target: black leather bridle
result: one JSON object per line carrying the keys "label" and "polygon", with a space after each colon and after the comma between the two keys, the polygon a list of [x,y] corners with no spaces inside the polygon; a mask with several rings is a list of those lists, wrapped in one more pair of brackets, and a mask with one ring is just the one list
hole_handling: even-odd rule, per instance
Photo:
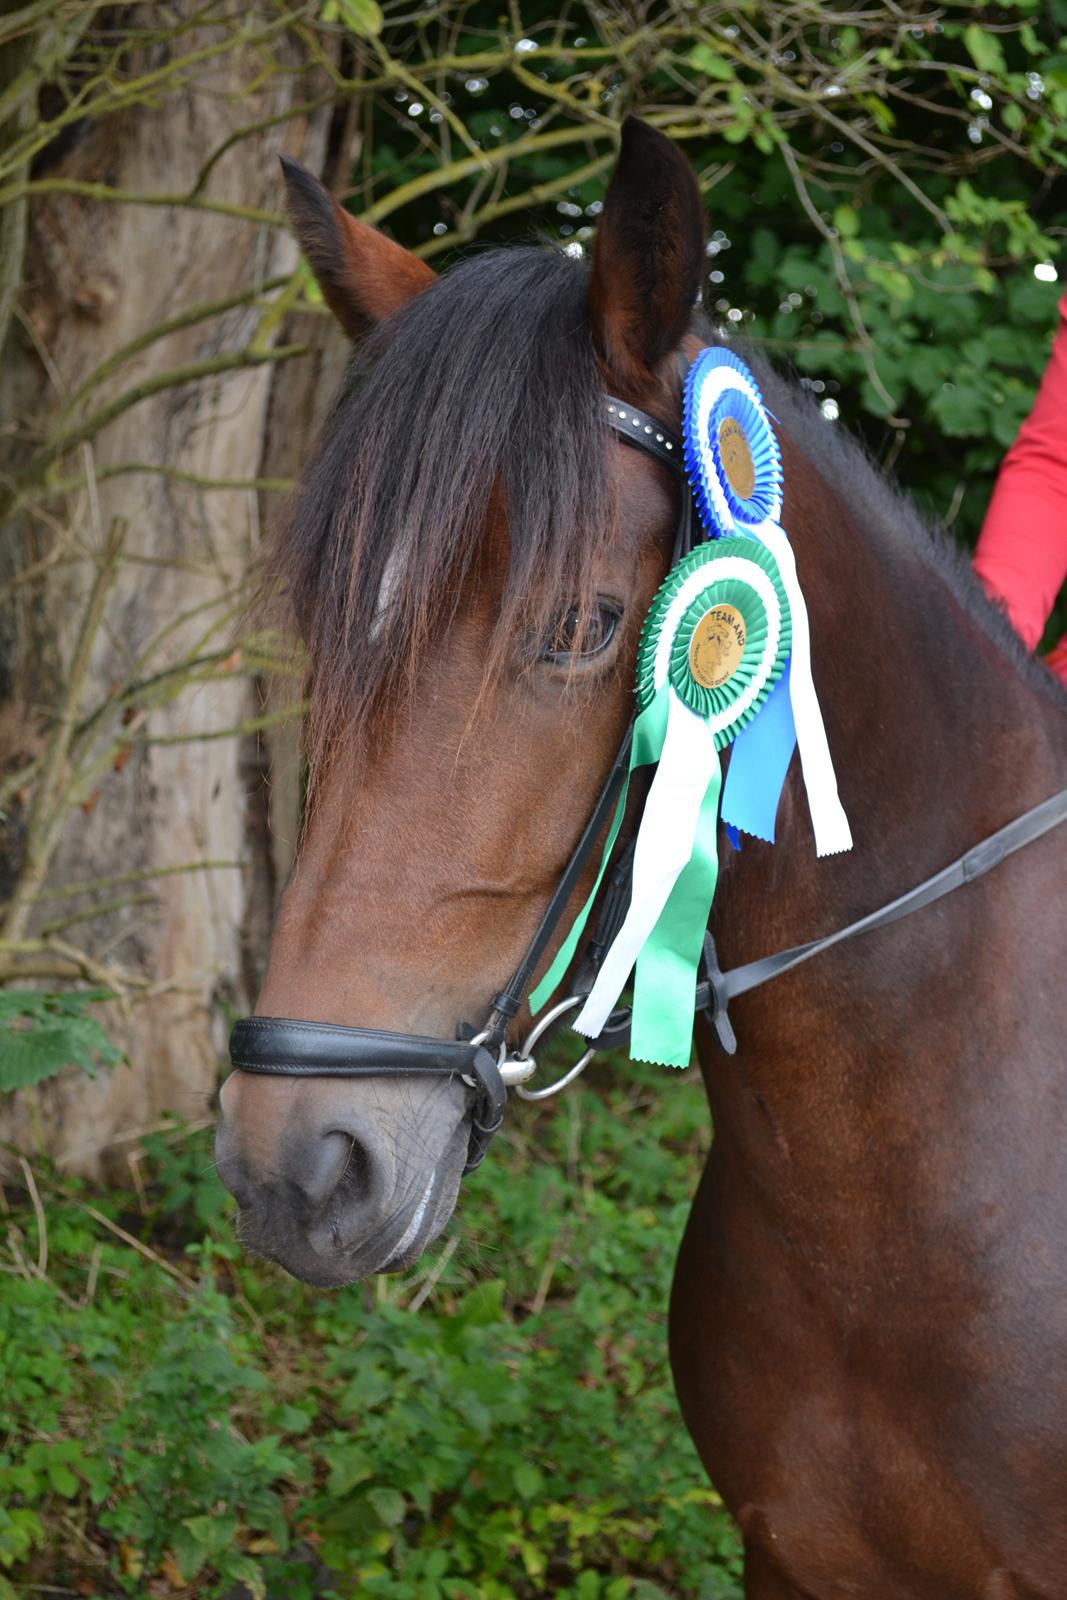
{"label": "black leather bridle", "polygon": [[[561,920],[585,868],[602,835],[629,766],[632,720],[592,811],[534,933],[510,979],[493,1000],[481,1031],[460,1022],[455,1040],[256,1015],[236,1021],[230,1036],[231,1065],[247,1072],[295,1076],[460,1076],[475,1092],[465,1173],[477,1168],[502,1121],[508,1086],[518,1088],[537,1066],[526,1051],[510,1054],[505,1036],[525,1002],[537,968]],[[605,397],[605,415],[610,429],[675,472],[681,484],[681,506],[671,563],[679,561],[692,548],[693,504],[685,477],[682,442],[653,417],[614,397]],[[576,964],[569,987],[571,1005],[576,1006],[592,987],[600,962],[628,910],[632,845],[626,846],[605,883],[597,925]],[[629,1032],[629,1011],[613,1013],[595,1048],[612,1048],[625,1042]],[[550,1013],[558,1026],[570,1006],[556,1004]],[[544,1038],[543,1023],[533,1032]]]}
{"label": "black leather bridle", "polygon": [[[595,928],[572,967],[566,998],[552,1006],[517,1053],[510,1052],[506,1033],[527,999],[534,976],[607,823],[629,766],[632,721],[593,809],[534,934],[509,981],[494,998],[481,1031],[461,1022],[455,1040],[258,1015],[237,1020],[230,1037],[230,1063],[242,1071],[298,1077],[458,1076],[475,1091],[465,1173],[477,1168],[503,1119],[508,1086],[534,1100],[569,1082],[597,1051],[622,1046],[629,1037],[630,1011],[624,1006],[614,1012],[579,1064],[548,1090],[528,1091],[521,1086],[537,1068],[531,1049],[557,1027],[591,990],[601,961],[624,920],[629,904],[634,839],[624,845],[602,888]],[[830,935],[723,972],[719,967],[712,934],[707,931],[694,999],[695,1013],[707,1016],[723,1049],[732,1055],[737,1044],[728,1015],[729,1002],[851,937],[889,925],[987,872],[1012,853],[1067,819],[1066,789],[1044,801],[896,900]],[[698,521],[686,477],[681,441],[653,417],[618,399],[605,397],[605,420],[618,436],[669,467],[679,477],[681,506],[671,565],[689,553]]]}

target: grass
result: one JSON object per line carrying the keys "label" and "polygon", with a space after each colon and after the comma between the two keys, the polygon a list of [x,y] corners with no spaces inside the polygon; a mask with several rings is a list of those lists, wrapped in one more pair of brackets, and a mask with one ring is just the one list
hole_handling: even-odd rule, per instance
{"label": "grass", "polygon": [[451,1227],[409,1274],[330,1293],[306,1288],[235,1246],[230,1205],[211,1167],[209,1133],[173,1129],[149,1140],[141,1195],[94,1193],[39,1164],[7,1186],[0,1267],[0,1600],[16,1595],[274,1597],[278,1600],[542,1600],[732,1600],[740,1595],[737,1535],[705,1477],[676,1410],[666,1357],[666,1305],[673,1260],[708,1136],[706,1107],[697,1081],[619,1060],[599,1067],[558,1102],[540,1109],[513,1104],[505,1132],[464,1190]]}

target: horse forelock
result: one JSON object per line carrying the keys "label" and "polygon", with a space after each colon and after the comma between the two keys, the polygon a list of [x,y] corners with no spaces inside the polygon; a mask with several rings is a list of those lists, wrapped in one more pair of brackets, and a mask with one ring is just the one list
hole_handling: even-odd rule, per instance
{"label": "horse forelock", "polygon": [[509,248],[480,253],[449,272],[376,330],[358,356],[290,507],[273,555],[272,576],[284,585],[307,648],[311,681],[307,741],[312,774],[339,750],[382,724],[418,683],[428,651],[456,614],[469,582],[487,558],[503,510],[507,547],[493,591],[494,626],[484,664],[488,684],[519,630],[538,638],[563,610],[591,605],[592,567],[615,522],[599,372],[586,310],[588,267],[552,248]]}

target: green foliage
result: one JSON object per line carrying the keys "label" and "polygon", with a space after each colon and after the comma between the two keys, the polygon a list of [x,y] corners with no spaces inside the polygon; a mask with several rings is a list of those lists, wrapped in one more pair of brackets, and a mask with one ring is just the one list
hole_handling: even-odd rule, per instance
{"label": "green foliage", "polygon": [[[869,8],[854,22],[835,23],[813,0],[793,7],[669,4],[636,35],[622,7],[574,5],[563,25],[548,0],[525,0],[506,26],[496,5],[455,6],[419,35],[383,27],[382,46],[413,76],[372,97],[353,209],[384,207],[388,230],[429,257],[446,256],[470,238],[501,242],[541,232],[584,250],[590,243],[611,155],[608,123],[630,109],[649,116],[679,141],[705,183],[712,233],[703,303],[714,321],[794,368],[827,411],[864,436],[874,455],[891,465],[928,515],[970,543],[977,535],[997,466],[1034,396],[1055,325],[1058,283],[1034,279],[1060,252],[1067,222],[1062,173],[1067,161],[1067,56],[1049,46],[1067,25],[1039,0],[1000,0],[993,10],[932,13],[917,3]],[[433,63],[434,90],[492,160],[515,147],[500,171],[509,193],[498,201],[489,173],[458,168],[455,129],[418,89]],[[539,146],[577,120],[605,159],[598,171],[585,171],[591,145]]]}
{"label": "green foliage", "polygon": [[[149,1141],[147,1210],[114,1219],[155,1255],[138,1253],[82,1208],[76,1186],[43,1177],[48,1275],[35,1273],[19,1243],[39,1226],[27,1197],[12,1187],[0,1320],[0,1585],[51,1584],[103,1596],[265,1594],[428,1600],[707,1600],[738,1595],[738,1540],[684,1436],[667,1379],[664,1316],[671,1265],[705,1137],[703,1100],[694,1084],[621,1063],[612,1086],[584,1084],[556,1108],[520,1114],[464,1191],[453,1238],[407,1278],[327,1296],[306,1290],[237,1250],[205,1140],[167,1132]],[[549,236],[575,252],[589,249],[622,113],[641,112],[679,141],[703,181],[711,226],[704,305],[713,322],[797,370],[802,384],[898,474],[933,519],[974,540],[999,460],[1029,406],[1047,355],[1061,282],[1047,281],[1067,230],[1067,52],[1048,45],[1067,31],[1064,0],[1001,0],[984,10],[876,3],[842,21],[811,0],[784,7],[667,0],[637,26],[632,5],[522,0],[382,11],[375,0],[326,0],[293,16],[300,37],[340,39],[337,97],[353,96],[362,135],[348,203],[442,266],[465,246]],[[103,995],[0,994],[0,1088],[118,1059],[88,1007]],[[118,69],[100,74],[101,95],[123,79]],[[322,303],[304,271],[304,298]]]}
{"label": "green foliage", "polygon": [[[93,1595],[224,1596],[240,1581],[253,1596],[443,1600],[737,1600],[738,1540],[685,1435],[666,1371],[665,1308],[676,1246],[707,1139],[705,1103],[695,1081],[620,1062],[553,1109],[517,1112],[483,1168],[465,1185],[453,1236],[406,1277],[328,1295],[307,1289],[240,1252],[204,1135],[156,1134],[145,1161],[146,1213],[117,1218],[151,1253],[135,1252],[81,1208],[79,1187],[39,1171],[49,1243],[48,1277],[8,1275],[0,1305],[0,1368],[6,1373],[0,1452],[0,1570],[14,1582],[92,1588]],[[32,1235],[36,1218],[21,1191],[10,1188],[11,1227]]]}
{"label": "green foliage", "polygon": [[0,1090],[12,1090],[40,1082],[70,1067],[79,1067],[94,1077],[98,1064],[114,1065],[122,1059],[121,1053],[113,1046],[99,1021],[86,1013],[89,1006],[112,998],[105,990],[52,993],[10,988],[0,990]]}

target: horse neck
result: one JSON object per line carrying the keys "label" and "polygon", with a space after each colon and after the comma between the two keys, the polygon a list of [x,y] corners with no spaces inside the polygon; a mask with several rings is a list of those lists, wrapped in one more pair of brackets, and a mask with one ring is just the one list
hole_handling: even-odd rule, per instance
{"label": "horse neck", "polygon": [[[947,562],[910,529],[885,527],[881,492],[874,489],[870,521],[845,503],[785,439],[782,446],[787,490],[783,521],[792,540],[811,624],[813,672],[854,846],[850,853],[816,860],[798,761],[794,760],[781,801],[775,846],[747,842],[737,856],[726,847],[712,921],[724,968],[833,931],[907,891],[1031,806],[1067,785],[1067,701],[1020,662],[981,616],[981,602],[967,601]],[[766,1077],[797,1061],[802,1024],[841,1028],[841,990],[861,1001],[869,961],[880,955],[861,938],[737,1003],[734,1022],[753,1071]],[[907,1050],[907,1024],[864,999],[867,1038],[855,1037],[857,1051],[890,1034]],[[930,909],[901,924],[896,956],[907,973],[905,950],[929,937],[938,913]],[[721,1102],[722,1058],[702,1049],[717,1128],[730,1114]],[[960,897],[951,914],[967,916]]]}

